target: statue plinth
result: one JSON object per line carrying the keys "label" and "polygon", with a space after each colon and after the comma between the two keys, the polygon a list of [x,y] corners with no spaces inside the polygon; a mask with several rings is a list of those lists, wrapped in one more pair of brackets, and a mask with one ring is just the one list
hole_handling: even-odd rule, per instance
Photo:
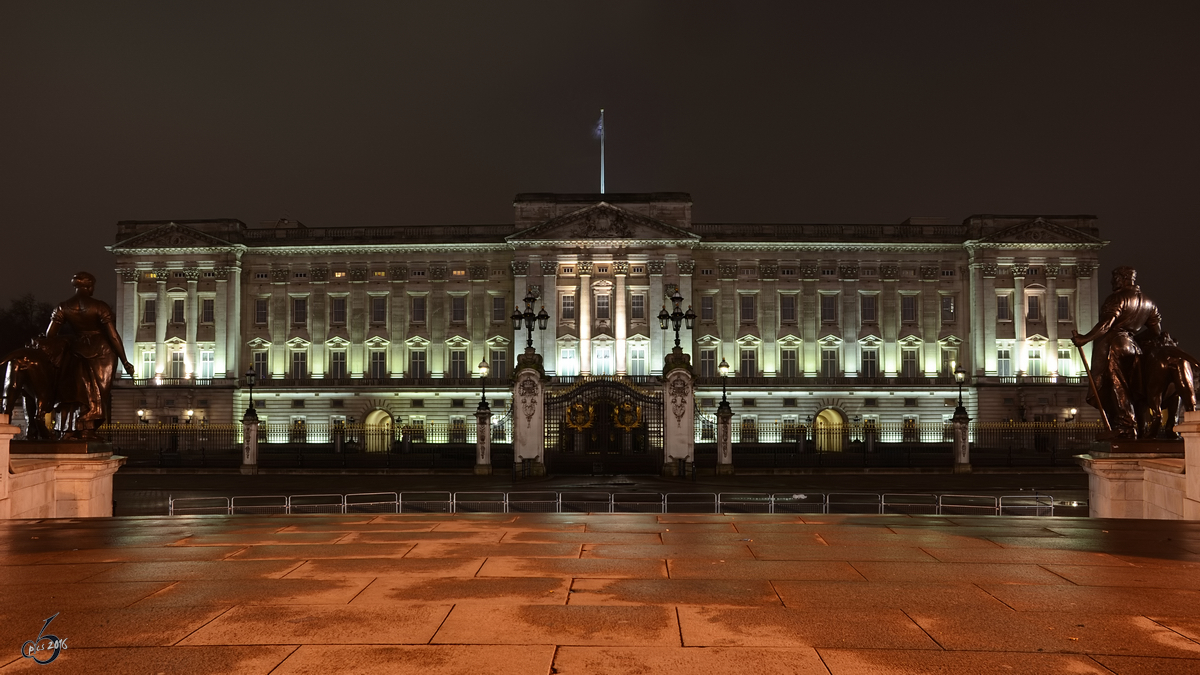
{"label": "statue plinth", "polygon": [[1144,459],[1167,458],[1184,458],[1184,442],[1180,440],[1134,439],[1110,439],[1093,441],[1089,455],[1084,455],[1099,459]]}
{"label": "statue plinth", "polygon": [[111,443],[95,440],[12,440],[10,444],[10,454],[15,455],[77,455],[112,454],[113,450]]}

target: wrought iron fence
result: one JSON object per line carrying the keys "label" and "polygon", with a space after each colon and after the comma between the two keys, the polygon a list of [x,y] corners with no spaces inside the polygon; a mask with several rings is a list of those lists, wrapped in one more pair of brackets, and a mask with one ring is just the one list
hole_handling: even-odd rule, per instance
{"label": "wrought iron fence", "polygon": [[112,444],[115,453],[128,457],[127,466],[189,467],[231,467],[241,464],[241,449],[243,428],[241,424],[210,424],[199,422],[180,424],[143,423],[125,424],[114,423],[102,426],[98,436]]}

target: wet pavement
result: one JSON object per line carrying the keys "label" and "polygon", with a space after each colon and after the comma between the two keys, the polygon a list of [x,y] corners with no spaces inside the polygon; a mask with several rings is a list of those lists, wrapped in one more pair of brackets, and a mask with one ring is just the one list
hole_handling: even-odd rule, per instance
{"label": "wet pavement", "polygon": [[[0,672],[209,673],[629,673],[1102,673],[1200,673],[1200,522],[1115,520],[1046,517],[631,514],[350,514],[346,515],[136,517],[0,522]],[[19,655],[54,614],[47,631],[68,643],[47,669]]]}

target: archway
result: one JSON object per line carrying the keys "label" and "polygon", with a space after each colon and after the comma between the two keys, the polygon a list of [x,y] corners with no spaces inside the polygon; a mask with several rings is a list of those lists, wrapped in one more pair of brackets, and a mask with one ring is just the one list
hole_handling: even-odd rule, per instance
{"label": "archway", "polygon": [[392,439],[392,416],[387,410],[377,409],[372,411],[365,417],[363,431],[365,448],[367,452],[389,452]]}
{"label": "archway", "polygon": [[842,452],[846,430],[846,420],[842,412],[834,408],[826,408],[819,412],[815,420],[814,431],[816,445],[818,452]]}

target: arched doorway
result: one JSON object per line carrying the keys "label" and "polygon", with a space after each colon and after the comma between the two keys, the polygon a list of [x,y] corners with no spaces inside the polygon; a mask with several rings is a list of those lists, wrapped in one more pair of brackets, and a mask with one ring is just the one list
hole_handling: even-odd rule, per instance
{"label": "arched doorway", "polygon": [[814,429],[815,442],[818,452],[842,452],[846,430],[846,421],[844,415],[838,410],[834,408],[826,408],[819,412],[815,420]]}
{"label": "arched doorway", "polygon": [[370,412],[364,420],[364,443],[366,452],[389,452],[392,438],[392,417],[389,412],[381,409],[377,409]]}

